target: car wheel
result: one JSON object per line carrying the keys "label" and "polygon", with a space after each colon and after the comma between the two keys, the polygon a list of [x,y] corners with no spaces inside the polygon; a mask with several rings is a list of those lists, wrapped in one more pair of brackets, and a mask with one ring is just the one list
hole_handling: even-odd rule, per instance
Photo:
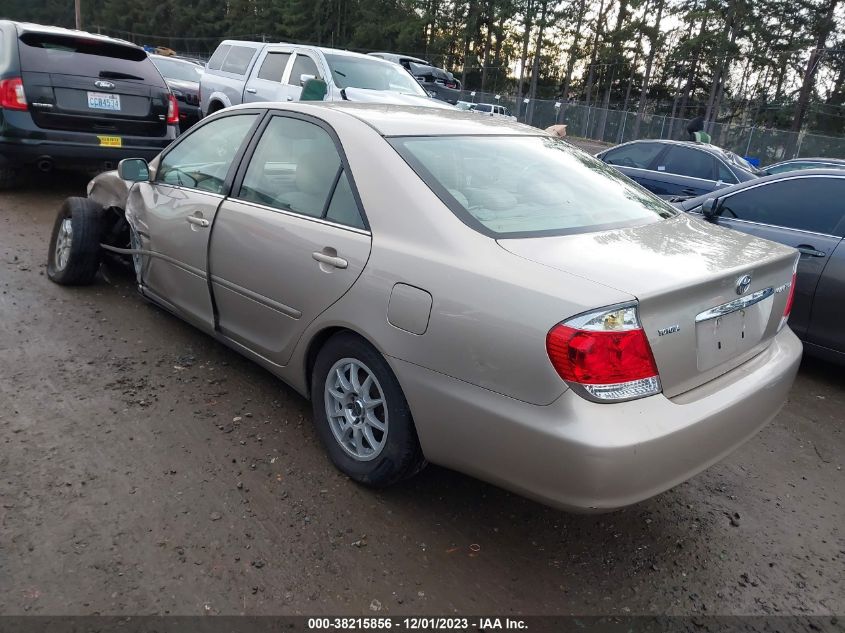
{"label": "car wheel", "polygon": [[318,433],[332,461],[338,469],[356,481],[374,487],[384,487],[411,476],[420,470],[425,464],[409,407],[397,379],[381,354],[361,338],[351,333],[342,333],[334,336],[324,345],[317,356],[312,375],[312,402],[314,419]]}
{"label": "car wheel", "polygon": [[65,200],[58,214],[53,228],[48,255],[47,274],[52,281],[62,285],[86,285],[92,282],[99,268],[101,256],[100,241],[103,229],[103,211],[100,206],[85,198],[72,197]]}

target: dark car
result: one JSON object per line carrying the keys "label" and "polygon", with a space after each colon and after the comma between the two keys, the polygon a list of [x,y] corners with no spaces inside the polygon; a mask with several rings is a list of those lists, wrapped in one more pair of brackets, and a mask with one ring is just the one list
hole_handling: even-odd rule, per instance
{"label": "dark car", "polygon": [[654,140],[639,140],[617,146],[597,154],[598,158],[615,167],[650,191],[664,198],[694,197],[725,186],[756,179],[758,175],[755,169],[745,160],[733,153],[709,144],[684,141]]}
{"label": "dark car", "polygon": [[462,89],[461,82],[454,77],[452,73],[432,65],[423,59],[390,53],[382,52],[374,52],[369,54],[401,65],[413,75],[424,89],[433,97],[449,103],[455,105],[460,98]]}
{"label": "dark car", "polygon": [[683,210],[703,214],[705,218],[720,225],[795,247],[801,254],[798,262],[796,291],[789,324],[795,333],[804,340],[806,351],[845,364],[845,234],[845,170],[805,170],[773,175],[725,188],[713,193],[684,201],[676,205]]}
{"label": "dark car", "polygon": [[161,75],[143,49],[130,43],[87,33],[45,26],[0,20],[0,188],[14,185],[24,167],[33,166],[47,172],[55,166],[89,170],[113,169],[121,158],[143,156],[152,159],[178,135],[178,105]]}
{"label": "dark car", "polygon": [[766,167],[762,170],[765,174],[769,175],[799,170],[816,169],[845,169],[845,160],[824,158],[798,158],[780,162]]}
{"label": "dark car", "polygon": [[192,61],[158,55],[150,55],[151,59],[162,75],[170,88],[179,105],[179,115],[180,129],[183,133],[200,119],[200,81],[204,68]]}

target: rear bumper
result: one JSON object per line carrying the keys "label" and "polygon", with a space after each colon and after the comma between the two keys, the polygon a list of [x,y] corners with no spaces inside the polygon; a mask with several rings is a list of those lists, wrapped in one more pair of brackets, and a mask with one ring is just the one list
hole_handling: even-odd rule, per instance
{"label": "rear bumper", "polygon": [[78,169],[99,168],[113,168],[123,158],[137,157],[150,160],[159,154],[178,134],[174,126],[168,126],[167,137],[153,137],[121,136],[122,147],[118,148],[100,145],[98,135],[93,133],[43,129],[36,126],[28,112],[4,112],[0,116],[0,165],[17,166],[35,165],[46,160],[58,167]]}
{"label": "rear bumper", "polygon": [[615,404],[590,403],[569,390],[549,406],[530,405],[396,359],[390,359],[410,404],[424,453],[431,462],[459,470],[553,506],[579,511],[605,511],[633,504],[675,486],[722,459],[754,435],[775,416],[785,402],[800,363],[802,345],[789,328],[784,328],[765,351],[727,374],[671,400],[661,395]]}

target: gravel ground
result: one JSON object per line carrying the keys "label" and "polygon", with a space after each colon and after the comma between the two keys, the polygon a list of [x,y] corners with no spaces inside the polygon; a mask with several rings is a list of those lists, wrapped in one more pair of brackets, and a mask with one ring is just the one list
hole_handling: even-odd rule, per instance
{"label": "gravel ground", "polygon": [[35,187],[0,195],[0,613],[5,614],[524,614],[845,614],[844,460],[845,371],[832,365],[805,359],[788,404],[770,426],[721,464],[657,498],[609,515],[581,516],[556,511],[437,466],[390,491],[374,492],[357,486],[331,468],[311,427],[308,404],[268,373],[136,295],[129,275],[111,269],[91,288],[62,288],[47,281],[43,267],[54,213],[65,195],[84,195],[84,178],[49,176]]}

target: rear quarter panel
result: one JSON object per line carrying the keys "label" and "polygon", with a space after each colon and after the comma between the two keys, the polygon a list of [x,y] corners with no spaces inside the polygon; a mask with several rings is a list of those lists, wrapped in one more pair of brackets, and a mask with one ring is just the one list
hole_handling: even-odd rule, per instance
{"label": "rear quarter panel", "polygon": [[[453,215],[385,140],[365,124],[338,112],[321,113],[336,129],[347,155],[373,234],[371,257],[361,277],[347,294],[312,323],[305,333],[292,360],[300,386],[304,381],[308,341],[326,327],[347,327],[361,334],[389,358],[400,359],[525,402],[548,405],[567,389],[549,361],[545,346],[546,333],[560,321],[591,308],[631,300],[631,295],[526,260],[505,251],[492,239],[470,229]],[[425,290],[433,297],[428,329],[420,336],[391,325],[386,318],[391,291],[397,282]],[[286,378],[297,381],[295,374]]]}

